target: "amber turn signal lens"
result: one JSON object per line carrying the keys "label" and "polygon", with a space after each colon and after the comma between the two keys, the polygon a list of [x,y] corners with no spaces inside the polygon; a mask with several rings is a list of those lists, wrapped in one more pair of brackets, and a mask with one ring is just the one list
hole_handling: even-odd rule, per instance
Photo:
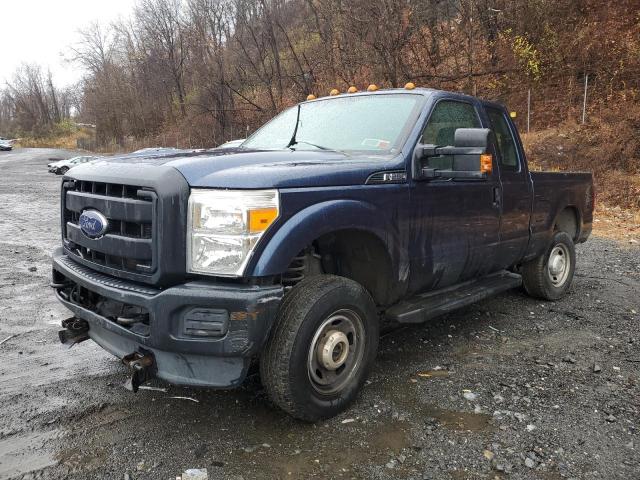
{"label": "amber turn signal lens", "polygon": [[277,208],[267,208],[265,209],[258,209],[249,211],[249,227],[250,233],[256,233],[265,231],[269,226],[276,218],[278,214]]}
{"label": "amber turn signal lens", "polygon": [[480,172],[488,174],[492,173],[492,169],[493,165],[492,160],[492,155],[490,154],[482,154],[480,157]]}
{"label": "amber turn signal lens", "polygon": [[316,96],[312,94],[309,94],[306,98],[307,102],[308,101],[316,99]]}

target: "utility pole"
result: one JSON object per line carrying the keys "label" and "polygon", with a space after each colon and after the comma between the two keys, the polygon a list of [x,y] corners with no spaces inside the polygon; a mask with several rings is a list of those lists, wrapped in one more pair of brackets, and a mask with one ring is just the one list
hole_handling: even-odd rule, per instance
{"label": "utility pole", "polygon": [[528,91],[527,102],[527,133],[531,132],[530,131],[530,117],[531,97],[531,90],[529,87]]}

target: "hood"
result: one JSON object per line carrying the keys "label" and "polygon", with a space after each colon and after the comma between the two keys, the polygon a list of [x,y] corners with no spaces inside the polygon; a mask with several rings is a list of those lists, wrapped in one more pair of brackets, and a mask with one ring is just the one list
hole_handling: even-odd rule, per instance
{"label": "hood", "polygon": [[89,168],[103,168],[107,166],[113,171],[119,163],[169,166],[178,170],[192,187],[252,189],[265,188],[283,188],[356,185],[365,183],[366,179],[374,172],[398,167],[399,159],[396,155],[377,155],[373,152],[358,154],[345,154],[337,152],[316,150],[310,151],[294,150],[260,151],[234,148],[235,149],[195,151],[182,151],[156,155],[108,157],[102,158],[82,167],[85,174],[90,174]]}

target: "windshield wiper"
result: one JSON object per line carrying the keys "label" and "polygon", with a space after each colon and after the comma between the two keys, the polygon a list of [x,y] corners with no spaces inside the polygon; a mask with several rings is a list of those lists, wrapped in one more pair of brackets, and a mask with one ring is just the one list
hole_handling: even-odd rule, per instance
{"label": "windshield wiper", "polygon": [[336,151],[336,150],[309,142],[303,140],[299,141],[297,140],[293,143],[288,145],[288,149],[298,144],[306,144],[325,151]]}
{"label": "windshield wiper", "polygon": [[301,140],[297,140],[296,137],[300,120],[301,104],[297,104],[297,111],[296,124],[291,138],[285,148],[290,148],[293,150],[293,146],[301,143],[309,145],[324,151],[331,151],[341,153],[347,155],[345,152],[326,147],[309,142]]}
{"label": "windshield wiper", "polygon": [[297,111],[296,122],[294,130],[291,138],[288,144],[287,144],[285,148],[289,148],[297,143],[296,138],[298,128],[300,119],[301,105],[302,104],[298,104],[297,107]]}

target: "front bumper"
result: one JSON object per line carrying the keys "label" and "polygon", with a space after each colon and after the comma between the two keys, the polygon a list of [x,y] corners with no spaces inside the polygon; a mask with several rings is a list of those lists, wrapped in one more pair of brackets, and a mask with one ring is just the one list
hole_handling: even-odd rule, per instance
{"label": "front bumper", "polygon": [[[59,248],[53,252],[53,284],[57,297],[75,316],[88,322],[90,338],[117,357],[122,358],[132,353],[152,353],[155,359],[155,376],[171,383],[180,385],[225,388],[239,385],[243,381],[252,358],[258,355],[267,337],[283,295],[283,286],[228,285],[204,281],[193,281],[161,290],[116,278],[97,272],[75,262]],[[148,312],[148,321],[139,328],[130,328],[105,315],[100,305],[116,302],[136,311]],[[194,324],[197,332],[202,320],[206,322],[208,318],[216,318],[221,330],[215,337],[192,336]]]}

